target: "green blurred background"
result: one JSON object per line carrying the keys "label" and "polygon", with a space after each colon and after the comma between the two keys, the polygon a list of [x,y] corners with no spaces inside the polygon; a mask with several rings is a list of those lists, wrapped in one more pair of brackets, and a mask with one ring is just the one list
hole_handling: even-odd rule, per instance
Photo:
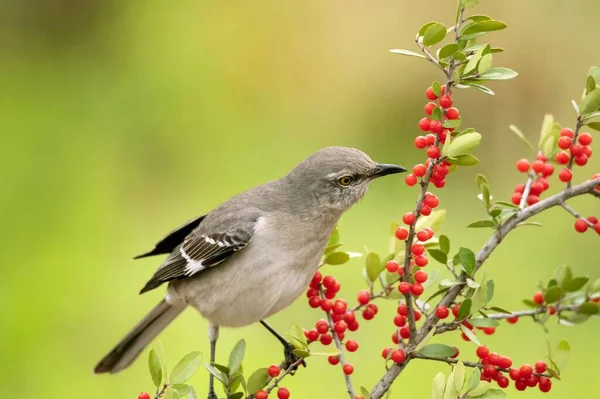
{"label": "green blurred background", "polygon": [[[0,385],[11,398],[131,398],[152,387],[143,358],[117,376],[93,376],[92,367],[163,294],[162,288],[141,297],[136,294],[161,261],[155,258],[133,262],[129,258],[149,248],[169,230],[210,209],[240,191],[283,174],[312,151],[328,145],[355,146],[379,161],[411,166],[424,156],[411,145],[425,100],[424,89],[441,75],[424,61],[388,53],[388,48],[413,48],[414,31],[433,18],[451,24],[455,1],[227,1],[144,1],[13,0],[0,2],[0,120],[2,187],[0,193],[1,251],[0,306]],[[588,66],[600,64],[600,54],[594,46],[600,33],[598,1],[527,0],[484,1],[475,13],[486,13],[509,24],[508,31],[490,34],[491,43],[508,49],[494,61],[520,71],[517,80],[490,85],[497,96],[462,90],[454,94],[465,123],[483,133],[485,139],[477,152],[482,164],[450,175],[446,189],[436,191],[449,214],[443,230],[457,246],[479,247],[490,232],[465,229],[466,223],[484,216],[472,179],[477,172],[489,175],[495,197],[509,198],[512,188],[523,178],[515,171],[514,161],[530,153],[507,128],[515,122],[535,141],[544,113],[551,112],[566,125],[575,120],[569,101],[580,96]],[[546,228],[525,228],[512,234],[491,258],[484,270],[496,281],[496,304],[516,310],[534,291],[540,278],[549,279],[558,263],[570,263],[579,274],[598,275],[596,257],[588,255],[598,236],[575,234],[571,216],[553,209],[539,219]],[[365,200],[344,217],[339,227],[348,250],[386,250],[388,225],[413,206],[417,190],[405,187],[400,177],[378,180]],[[555,382],[551,398],[591,397],[598,388],[597,320],[576,328],[551,326],[552,340],[572,340],[572,355],[562,382]],[[379,351],[389,343],[394,303],[380,305],[389,314],[364,324],[355,336],[362,347],[348,358],[355,366],[354,383],[371,387],[384,371]],[[483,338],[485,343],[519,363],[535,361],[545,356],[545,334],[528,319],[513,326],[502,325],[495,336]],[[294,398],[345,398],[342,374],[321,358],[313,358],[299,376],[285,380]],[[160,336],[170,365],[191,349],[208,353],[206,322],[190,309]],[[223,331],[219,349],[224,356],[242,336],[248,341],[247,371],[280,361],[280,346],[259,326]],[[414,362],[398,381],[392,397],[429,397],[430,380],[445,365]],[[353,299],[363,283],[360,258],[343,267],[325,269],[341,279],[343,296]],[[301,301],[270,320],[278,329],[286,329],[293,320],[310,327],[321,315]],[[476,346],[462,342],[455,332],[441,341],[459,345],[468,359]],[[599,211],[597,201],[573,201],[585,216]],[[588,179],[600,164],[595,157],[576,179]],[[192,379],[203,398],[206,387],[205,369]],[[537,389],[518,394],[509,387],[510,397],[535,398],[542,395]]]}

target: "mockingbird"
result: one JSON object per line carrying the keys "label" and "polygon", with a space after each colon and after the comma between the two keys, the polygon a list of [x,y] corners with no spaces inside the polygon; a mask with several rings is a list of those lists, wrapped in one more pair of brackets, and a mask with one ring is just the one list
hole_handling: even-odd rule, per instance
{"label": "mockingbird", "polygon": [[[99,362],[95,369],[96,373],[115,373],[128,367],[149,343],[189,305],[209,321],[210,361],[214,362],[219,326],[239,327],[261,322],[285,345],[287,356],[291,356],[290,344],[263,320],[289,306],[308,286],[317,269],[329,237],[341,215],[364,196],[370,184],[375,178],[405,171],[401,166],[375,163],[364,153],[356,149],[341,147],[328,147],[313,153],[282,178],[248,190],[230,199],[209,213],[197,218],[168,234],[150,251],[134,259],[161,254],[169,254],[140,293],[144,293],[168,282],[166,297]],[[209,383],[209,399],[216,398],[212,374]]]}

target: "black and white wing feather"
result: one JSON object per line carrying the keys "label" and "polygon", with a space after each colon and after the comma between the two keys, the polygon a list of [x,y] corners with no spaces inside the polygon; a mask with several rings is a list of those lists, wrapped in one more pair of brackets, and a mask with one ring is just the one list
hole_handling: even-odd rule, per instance
{"label": "black and white wing feather", "polygon": [[206,234],[192,233],[179,245],[172,252],[140,292],[143,293],[153,289],[168,281],[190,277],[205,269],[219,264],[232,255],[246,246],[250,241],[253,232],[240,229],[236,229],[230,232],[222,233]]}

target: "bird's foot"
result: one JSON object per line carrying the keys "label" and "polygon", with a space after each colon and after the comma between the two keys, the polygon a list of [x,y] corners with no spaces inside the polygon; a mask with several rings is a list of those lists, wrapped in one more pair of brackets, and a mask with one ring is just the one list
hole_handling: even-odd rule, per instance
{"label": "bird's foot", "polygon": [[[284,369],[287,369],[294,364],[296,365],[291,369],[289,374],[294,375],[300,364],[301,364],[306,368],[306,364],[305,360],[295,354],[294,353],[294,346],[290,343],[284,344]],[[301,359],[302,359],[301,363],[295,364]]]}

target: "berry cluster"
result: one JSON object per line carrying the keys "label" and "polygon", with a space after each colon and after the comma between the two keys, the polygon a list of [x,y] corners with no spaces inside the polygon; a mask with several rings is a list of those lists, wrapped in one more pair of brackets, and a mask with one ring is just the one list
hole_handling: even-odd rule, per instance
{"label": "berry cluster", "polygon": [[[280,399],[286,399],[290,398],[290,392],[287,388],[283,387],[279,387],[277,393],[277,398]],[[268,399],[269,395],[267,391],[263,390],[261,390],[255,393],[255,399]]]}
{"label": "berry cluster", "polygon": [[512,368],[512,360],[508,357],[492,352],[485,346],[479,346],[476,351],[476,354],[483,366],[481,375],[481,379],[489,382],[495,381],[501,389],[509,386],[509,378],[502,373],[507,371],[509,376],[515,383],[516,390],[522,391],[529,387],[533,387],[538,386],[541,392],[549,392],[551,388],[551,379],[543,374],[547,371],[547,366],[545,362],[541,361],[536,362],[534,367],[528,364],[524,364],[519,368]]}
{"label": "berry cluster", "polygon": [[[421,164],[414,165],[413,173],[407,175],[404,182],[409,186],[414,186],[425,176],[432,160],[438,160],[441,154],[441,151],[438,145],[445,143],[448,136],[455,128],[444,128],[443,124],[445,120],[455,120],[461,117],[457,108],[452,107],[453,102],[451,94],[445,94],[446,88],[442,86],[441,91],[442,95],[439,98],[434,92],[433,87],[429,87],[426,92],[426,97],[431,100],[438,100],[439,106],[434,102],[427,103],[425,107],[425,113],[430,116],[422,118],[419,122],[418,126],[421,132],[431,132],[425,136],[420,135],[415,138],[414,143],[415,147],[419,149],[426,149],[428,159],[425,165]],[[442,161],[434,164],[430,180],[435,187],[440,188],[445,187],[445,179],[450,170],[451,163],[447,161]]]}
{"label": "berry cluster", "polygon": [[[531,183],[529,191],[525,201],[526,205],[533,205],[538,202],[539,202],[541,194],[547,190],[550,186],[547,177],[551,176],[554,172],[554,166],[548,162],[547,157],[540,153],[536,156],[536,160],[531,163],[526,159],[522,159],[516,162],[517,170],[523,173],[530,173],[530,171],[536,176],[535,180]],[[511,198],[511,202],[515,205],[520,205],[527,186],[524,184],[517,185]]]}

